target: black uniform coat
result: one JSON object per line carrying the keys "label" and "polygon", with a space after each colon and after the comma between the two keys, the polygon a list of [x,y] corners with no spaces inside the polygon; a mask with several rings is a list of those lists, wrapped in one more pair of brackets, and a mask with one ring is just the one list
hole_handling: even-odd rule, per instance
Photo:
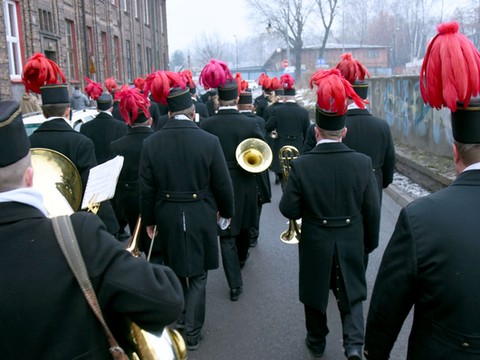
{"label": "black uniform coat", "polygon": [[113,158],[112,154],[110,152],[110,143],[115,140],[125,135],[127,131],[127,125],[116,120],[115,120],[113,116],[106,112],[99,112],[99,114],[92,120],[82,125],[79,132],[86,136],[94,142],[97,164],[101,164]]}
{"label": "black uniform coat", "polygon": [[310,152],[291,162],[291,169],[279,207],[283,215],[290,219],[302,219],[301,234],[299,250],[300,273],[299,278],[300,302],[325,312],[328,302],[332,266],[335,250],[338,255],[338,261],[343,279],[349,304],[364,300],[367,294],[365,274],[364,251],[371,252],[378,246],[380,207],[371,161],[367,156],[354,152],[340,142],[319,144]]}
{"label": "black uniform coat", "polygon": [[309,114],[307,110],[296,103],[292,102],[287,102],[277,106],[270,111],[270,115],[265,125],[267,132],[269,132],[276,129],[278,136],[273,143],[274,147],[273,151],[275,155],[272,165],[272,170],[276,173],[281,173],[282,171],[278,157],[279,151],[284,145],[291,145],[297,148],[301,155],[303,152],[303,145],[310,123]]}
{"label": "black uniform coat", "polygon": [[407,359],[436,360],[471,360],[480,358],[480,269],[478,265],[480,253],[480,224],[478,215],[480,211],[480,170],[471,170],[463,173],[447,188],[411,203],[401,211],[394,232],[384,253],[373,291],[366,328],[365,348],[370,355],[367,359],[387,359],[403,323],[410,310],[414,306],[413,322],[409,340]]}
{"label": "black uniform coat", "polygon": [[[117,212],[121,217],[125,216],[129,224],[130,230],[132,233],[140,213],[139,167],[143,142],[147,137],[154,133],[150,127],[144,126],[138,126],[136,127],[128,127],[126,135],[114,141],[110,145],[110,149],[112,156],[120,155],[124,157],[123,167],[120,174],[115,193],[114,201]],[[146,244],[141,244],[140,247],[142,250],[146,250]]]}
{"label": "black uniform coat", "polygon": [[[29,360],[44,359],[54,360],[73,359],[112,359],[106,337],[100,323],[89,306],[55,238],[51,221],[35,208],[25,204],[14,202],[1,202],[0,207],[0,269],[0,338],[1,358]],[[71,216],[77,239],[94,289],[104,316],[108,319],[126,316],[148,331],[157,331],[176,320],[183,308],[182,288],[175,275],[169,268],[159,265],[152,265],[129,254],[120,243],[107,233],[99,218],[84,211]],[[112,332],[118,328],[111,327]]]}
{"label": "black uniform coat", "polygon": [[254,107],[256,115],[261,116],[259,117],[264,117],[264,112],[268,105],[268,98],[263,94],[254,99]]}
{"label": "black uniform coat", "polygon": [[215,135],[219,138],[221,145],[230,173],[233,184],[235,196],[235,214],[230,225],[226,230],[220,231],[220,235],[231,236],[235,236],[239,234],[241,229],[249,229],[255,225],[257,217],[257,184],[255,174],[248,172],[239,166],[235,155],[236,147],[244,140],[250,138],[256,138],[264,140],[263,131],[256,122],[234,109],[220,109],[217,114],[202,121],[201,125],[203,129]]}
{"label": "black uniform coat", "polygon": [[217,211],[225,218],[231,218],[234,210],[232,185],[218,138],[198,128],[192,121],[171,119],[162,129],[145,139],[140,164],[140,179],[142,219],[145,225],[156,225],[165,263],[173,269],[178,276],[189,277],[202,274],[206,270],[218,268]]}
{"label": "black uniform coat", "polygon": [[[87,183],[90,169],[97,165],[94,145],[91,139],[76,131],[62,118],[55,118],[45,122],[35,131],[29,137],[30,143],[32,148],[36,147],[52,149],[61,153],[71,160],[79,172],[82,182],[83,189],[82,193],[84,193]],[[98,214],[105,224],[109,232],[113,234],[117,233],[119,229],[119,225],[109,201],[104,201],[100,207]]]}
{"label": "black uniform coat", "polygon": [[393,177],[395,164],[395,151],[390,129],[386,121],[371,115],[369,111],[365,109],[348,109],[346,120],[347,133],[343,141],[345,145],[354,150],[369,156],[372,160],[372,164],[377,181],[380,197],[381,199],[382,189],[387,187],[393,181]]}

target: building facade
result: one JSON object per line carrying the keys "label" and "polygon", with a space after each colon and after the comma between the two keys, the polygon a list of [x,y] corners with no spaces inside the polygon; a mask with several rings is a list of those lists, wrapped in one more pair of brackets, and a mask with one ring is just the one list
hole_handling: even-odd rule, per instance
{"label": "building facade", "polygon": [[28,58],[37,52],[43,53],[58,64],[65,73],[69,85],[85,86],[85,77],[101,83],[108,77],[114,77],[119,84],[131,84],[136,77],[144,77],[153,71],[167,69],[168,63],[168,49],[166,15],[166,0],[2,0],[3,5],[0,11],[0,19],[6,26],[0,28],[0,47],[7,50],[0,53],[0,99],[20,99],[24,89],[21,79],[22,69]]}

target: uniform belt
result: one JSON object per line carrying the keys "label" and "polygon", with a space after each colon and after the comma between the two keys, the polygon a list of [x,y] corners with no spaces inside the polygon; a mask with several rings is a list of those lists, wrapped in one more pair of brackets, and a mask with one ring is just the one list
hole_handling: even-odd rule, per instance
{"label": "uniform belt", "polygon": [[423,314],[418,314],[419,319],[418,323],[424,330],[428,330],[427,334],[431,334],[432,337],[439,342],[451,348],[457,349],[459,351],[477,354],[480,354],[480,335],[466,335],[453,330],[448,329],[436,323]]}
{"label": "uniform belt", "polygon": [[319,217],[307,214],[302,217],[303,220],[313,222],[316,224],[320,224],[323,227],[344,227],[349,226],[361,221],[362,217],[360,213],[349,216],[337,217]]}
{"label": "uniform belt", "polygon": [[178,202],[188,202],[199,201],[205,198],[211,192],[207,189],[203,189],[196,191],[163,191],[159,192],[161,199],[165,201]]}

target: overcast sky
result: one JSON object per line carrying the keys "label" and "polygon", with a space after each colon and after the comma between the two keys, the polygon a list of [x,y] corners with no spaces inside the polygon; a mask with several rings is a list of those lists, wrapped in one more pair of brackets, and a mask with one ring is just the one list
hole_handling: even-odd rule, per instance
{"label": "overcast sky", "polygon": [[246,0],[166,0],[167,12],[167,21],[170,55],[176,50],[183,50],[188,48],[196,38],[205,33],[211,36],[216,33],[226,42],[235,42],[235,34],[239,40],[252,34],[257,29],[252,29],[252,25],[248,20],[248,10],[246,7]]}

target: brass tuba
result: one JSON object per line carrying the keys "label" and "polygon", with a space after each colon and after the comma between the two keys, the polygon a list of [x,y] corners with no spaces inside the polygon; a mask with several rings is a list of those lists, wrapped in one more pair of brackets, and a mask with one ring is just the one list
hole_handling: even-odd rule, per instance
{"label": "brass tuba", "polygon": [[44,205],[50,217],[61,215],[69,215],[80,208],[82,196],[82,184],[80,175],[77,169],[71,160],[61,153],[51,149],[41,148],[33,148],[30,150],[32,166],[34,170],[34,174],[33,186],[41,192],[44,199]]}
{"label": "brass tuba", "polygon": [[[82,196],[82,184],[80,175],[73,162],[64,155],[54,150],[43,148],[33,148],[30,150],[32,165],[34,172],[34,181],[33,186],[39,190],[44,198],[44,204],[50,217],[61,215],[69,215],[80,208]],[[129,339],[132,343],[137,344],[137,353],[131,355],[132,360],[187,360],[186,346],[181,335],[173,330],[165,329],[160,337],[146,332],[133,323],[130,329]],[[138,257],[138,250],[132,240],[128,250]],[[137,223],[135,233],[137,239],[141,224]]]}
{"label": "brass tuba", "polygon": [[236,159],[240,167],[249,172],[254,173],[259,173],[268,169],[272,162],[273,158],[272,152],[268,144],[263,140],[256,138],[249,138],[244,140],[237,146],[235,154]]}
{"label": "brass tuba", "polygon": [[[135,349],[133,353],[129,354],[130,358],[134,360],[187,360],[188,356],[184,339],[177,330],[166,327],[160,336],[155,335],[140,328],[134,323],[130,323],[130,331],[129,338]],[[134,232],[126,250],[136,257],[140,257],[140,252],[138,248],[138,241],[142,224],[141,216],[138,217]]]}
{"label": "brass tuba", "polygon": [[[284,145],[279,151],[279,159],[283,177],[282,178],[282,185],[285,187],[291,167],[291,161],[299,157],[300,155],[299,151],[296,147],[289,145]],[[295,219],[290,219],[288,229],[282,232],[280,236],[281,241],[287,244],[296,244],[300,241],[301,231],[299,223]]]}

